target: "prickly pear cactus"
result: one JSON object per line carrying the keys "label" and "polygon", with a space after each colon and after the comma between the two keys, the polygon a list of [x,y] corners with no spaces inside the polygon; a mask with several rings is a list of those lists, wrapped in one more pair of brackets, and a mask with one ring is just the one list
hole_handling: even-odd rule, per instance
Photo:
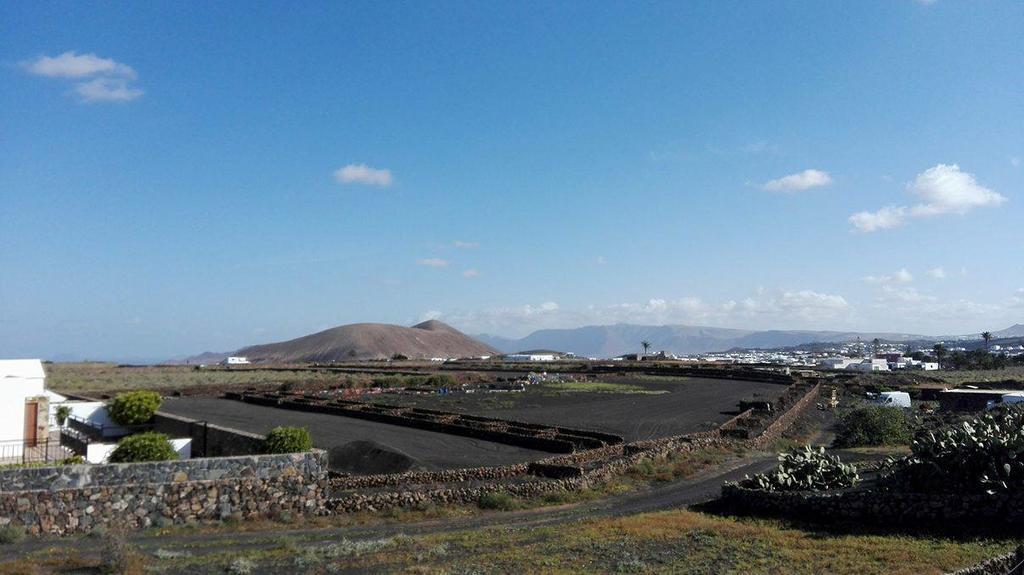
{"label": "prickly pear cactus", "polygon": [[749,477],[740,482],[741,487],[770,491],[821,491],[845,488],[856,485],[860,480],[855,466],[843,463],[838,457],[826,453],[823,447],[804,446],[779,455],[779,465],[775,470]]}

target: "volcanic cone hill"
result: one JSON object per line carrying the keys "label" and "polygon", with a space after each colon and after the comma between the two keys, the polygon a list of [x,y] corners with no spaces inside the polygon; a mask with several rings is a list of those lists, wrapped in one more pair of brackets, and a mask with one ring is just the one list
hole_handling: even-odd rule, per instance
{"label": "volcanic cone hill", "polygon": [[472,338],[437,320],[430,320],[411,327],[371,323],[350,324],[282,342],[245,347],[230,354],[247,357],[251,362],[268,363],[289,363],[334,362],[390,358],[399,353],[412,359],[439,357],[450,358],[499,354],[497,350]]}

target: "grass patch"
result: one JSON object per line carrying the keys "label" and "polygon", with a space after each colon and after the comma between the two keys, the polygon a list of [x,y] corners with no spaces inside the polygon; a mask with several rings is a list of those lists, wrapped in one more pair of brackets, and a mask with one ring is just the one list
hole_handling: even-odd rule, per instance
{"label": "grass patch", "polygon": [[521,508],[521,504],[519,500],[508,493],[500,492],[483,494],[478,500],[477,504],[480,509],[504,511],[509,511]]}

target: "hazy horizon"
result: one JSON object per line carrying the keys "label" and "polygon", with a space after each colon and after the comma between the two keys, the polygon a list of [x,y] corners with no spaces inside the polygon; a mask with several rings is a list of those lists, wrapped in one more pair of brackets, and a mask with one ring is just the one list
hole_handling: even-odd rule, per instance
{"label": "hazy horizon", "polygon": [[339,325],[366,321],[409,325],[435,317],[469,334],[521,337],[537,329],[625,323],[954,335],[996,331],[1024,321],[1024,268],[1021,262],[1024,168],[1024,3],[1002,0],[979,4],[947,1],[880,0],[851,3],[516,3],[231,5],[9,5],[0,21],[3,131],[0,141],[0,357],[166,358],[292,338]]}

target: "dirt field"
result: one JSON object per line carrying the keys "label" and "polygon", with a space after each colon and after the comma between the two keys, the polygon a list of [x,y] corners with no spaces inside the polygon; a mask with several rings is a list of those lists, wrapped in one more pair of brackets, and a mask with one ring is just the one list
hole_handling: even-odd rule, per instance
{"label": "dirt field", "polygon": [[[648,393],[580,392],[567,391],[571,386],[530,386],[522,393],[486,393],[439,395],[384,395],[368,397],[368,401],[402,405],[408,405],[529,422],[601,431],[623,435],[627,441],[655,438],[710,429],[732,417],[737,411],[737,403],[743,399],[776,399],[786,387],[780,385],[745,381],[684,378],[674,381],[653,381],[641,378],[607,377],[601,381],[644,390]],[[584,384],[581,389],[593,388]]]}
{"label": "dirt field", "polygon": [[168,398],[161,407],[163,411],[246,431],[264,433],[277,426],[302,426],[310,430],[316,447],[327,449],[347,444],[353,441],[372,441],[386,448],[406,455],[416,461],[421,469],[438,469],[503,465],[549,457],[549,453],[469,438],[333,415],[309,413],[254,405],[226,399],[198,398]]}

